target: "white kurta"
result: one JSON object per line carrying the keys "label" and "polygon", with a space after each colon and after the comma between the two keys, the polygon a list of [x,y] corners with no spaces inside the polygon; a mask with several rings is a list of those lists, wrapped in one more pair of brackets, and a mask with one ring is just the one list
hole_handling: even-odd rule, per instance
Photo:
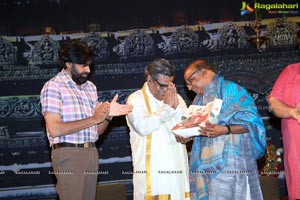
{"label": "white kurta", "polygon": [[[179,101],[179,105],[175,110],[168,105],[154,98],[149,89],[146,82],[143,87],[147,97],[146,100],[141,89],[129,95],[127,103],[133,105],[133,111],[126,117],[128,125],[130,129],[130,140],[132,152],[132,158],[134,171],[133,172],[134,200],[152,199],[154,198],[159,199],[184,200],[189,200],[189,173],[187,152],[185,145],[178,143],[170,129],[179,122],[186,107],[184,100],[178,95]],[[146,101],[148,101],[150,106],[150,110],[147,108]]]}

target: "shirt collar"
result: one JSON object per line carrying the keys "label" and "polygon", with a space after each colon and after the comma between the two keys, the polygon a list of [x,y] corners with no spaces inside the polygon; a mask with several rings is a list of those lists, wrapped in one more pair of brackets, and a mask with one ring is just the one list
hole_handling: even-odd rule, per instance
{"label": "shirt collar", "polygon": [[[77,87],[77,85],[66,71],[65,69],[62,69],[61,74],[65,82],[67,82],[70,86],[74,86]],[[80,88],[85,88],[88,84],[88,80],[87,82],[81,85]]]}
{"label": "shirt collar", "polygon": [[159,104],[163,103],[163,100],[159,100],[154,97],[150,91],[149,87],[148,86],[147,82],[143,83],[147,86],[145,86],[146,88],[145,89],[147,94],[151,100],[157,103],[161,103]]}

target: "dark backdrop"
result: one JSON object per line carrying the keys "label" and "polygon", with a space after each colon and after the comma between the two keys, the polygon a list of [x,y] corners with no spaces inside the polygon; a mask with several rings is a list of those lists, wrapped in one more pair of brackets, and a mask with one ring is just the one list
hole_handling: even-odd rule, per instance
{"label": "dark backdrop", "polygon": [[[249,22],[229,22],[191,26],[150,29],[138,29],[111,33],[95,32],[72,34],[24,36],[0,36],[0,167],[0,198],[7,199],[25,199],[55,197],[55,179],[51,168],[49,144],[46,137],[44,122],[40,112],[39,94],[43,84],[57,73],[59,69],[57,54],[59,48],[66,40],[77,38],[87,43],[94,51],[93,74],[90,79],[98,86],[99,101],[110,101],[117,92],[120,96],[119,102],[124,103],[129,94],[141,87],[144,81],[143,75],[145,66],[154,58],[159,57],[167,58],[175,67],[176,74],[175,81],[178,91],[189,105],[194,95],[186,91],[182,75],[184,68],[192,61],[199,58],[206,59],[215,66],[219,74],[246,87],[253,97],[267,127],[267,140],[275,145],[278,149],[282,148],[279,120],[275,118],[269,113],[266,98],[279,74],[286,65],[299,61],[299,52],[297,48],[297,34],[300,20],[298,16],[289,18],[276,18],[264,22],[263,30],[269,38],[259,50],[247,40],[254,32]],[[106,132],[97,143],[100,159],[99,183],[121,182],[126,184],[128,195],[132,192],[131,180],[132,176],[131,155],[128,132],[124,116],[114,118]],[[278,176],[281,182],[284,193],[284,176]]]}

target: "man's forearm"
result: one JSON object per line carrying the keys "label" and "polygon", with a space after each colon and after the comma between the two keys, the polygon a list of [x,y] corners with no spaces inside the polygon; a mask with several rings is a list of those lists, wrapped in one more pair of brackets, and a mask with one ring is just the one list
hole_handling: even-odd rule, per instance
{"label": "man's forearm", "polygon": [[62,136],[78,132],[85,129],[98,124],[99,123],[98,120],[93,117],[89,117],[85,119],[75,121],[67,122],[62,122],[59,115],[47,114],[45,114],[45,118],[48,131],[51,136],[51,137],[56,138],[54,137]]}
{"label": "man's forearm", "polygon": [[288,105],[273,97],[272,96],[269,100],[270,109],[272,113],[276,116],[280,118],[288,118],[292,116],[292,112],[296,109]]}
{"label": "man's forearm", "polygon": [[104,133],[108,126],[110,121],[113,119],[111,118],[106,118],[104,121],[98,124],[97,129],[98,135],[102,135]]}

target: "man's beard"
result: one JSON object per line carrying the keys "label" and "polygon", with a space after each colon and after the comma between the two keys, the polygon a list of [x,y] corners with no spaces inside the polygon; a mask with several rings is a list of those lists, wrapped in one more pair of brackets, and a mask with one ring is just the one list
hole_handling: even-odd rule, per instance
{"label": "man's beard", "polygon": [[80,85],[86,83],[89,77],[89,75],[88,77],[89,73],[84,73],[80,74],[76,71],[75,66],[72,66],[71,69],[72,80],[78,85]]}

